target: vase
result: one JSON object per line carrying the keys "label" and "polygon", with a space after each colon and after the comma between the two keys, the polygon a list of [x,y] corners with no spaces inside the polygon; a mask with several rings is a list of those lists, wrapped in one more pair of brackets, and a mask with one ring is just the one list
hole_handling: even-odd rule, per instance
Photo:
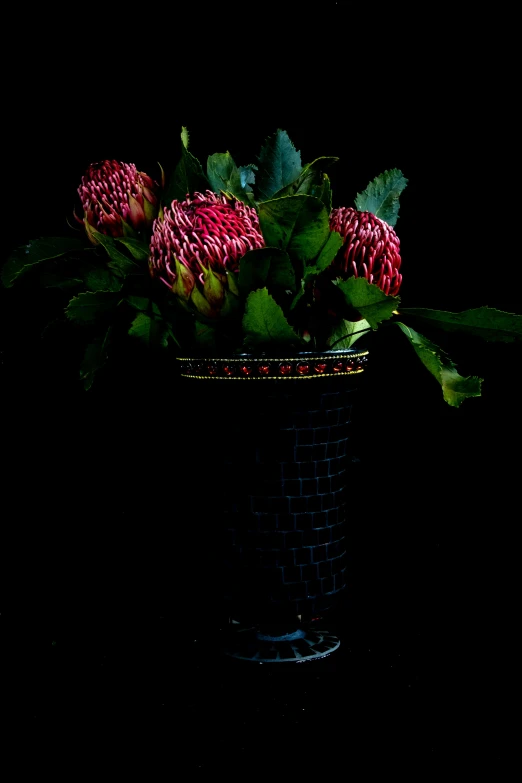
{"label": "vase", "polygon": [[[353,406],[368,359],[368,350],[347,349],[324,352],[300,352],[289,357],[263,354],[246,354],[215,358],[194,357],[178,358],[180,373],[191,399],[197,398],[201,416],[198,437],[214,444],[214,457],[211,461],[213,523],[219,531],[216,557],[219,564],[219,584],[215,585],[230,622],[224,654],[233,658],[261,663],[301,662],[329,655],[339,647],[340,639],[313,621],[334,606],[346,585],[345,528],[350,501],[350,426]],[[198,469],[208,477],[208,464],[200,463]]]}

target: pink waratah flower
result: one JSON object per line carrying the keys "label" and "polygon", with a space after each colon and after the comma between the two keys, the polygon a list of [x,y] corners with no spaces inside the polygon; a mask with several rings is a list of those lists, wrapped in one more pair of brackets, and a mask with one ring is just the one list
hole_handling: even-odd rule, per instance
{"label": "pink waratah flower", "polygon": [[78,222],[83,222],[89,238],[93,244],[98,244],[92,233],[94,230],[102,234],[114,237],[129,236],[134,237],[144,230],[149,232],[159,211],[159,185],[146,173],[138,171],[135,165],[111,160],[105,160],[90,165],[83,177],[78,191],[84,212],[83,221],[77,218]]}
{"label": "pink waratah flower", "polygon": [[330,229],[339,232],[343,238],[343,245],[330,267],[331,271],[338,272],[343,279],[354,276],[367,278],[368,282],[377,285],[386,295],[396,295],[401,287],[402,276],[399,270],[401,265],[400,242],[393,228],[384,221],[369,212],[361,212],[349,207],[342,207],[331,210],[330,218]]}
{"label": "pink waratah flower", "polygon": [[205,194],[196,191],[191,198],[188,194],[185,201],[173,200],[170,206],[164,208],[163,215],[155,220],[150,244],[149,267],[151,275],[158,278],[183,300],[190,300],[200,312],[209,317],[218,317],[228,288],[234,289],[227,272],[238,273],[240,259],[249,251],[266,246],[260,230],[258,216],[255,209],[234,198],[206,190]]}

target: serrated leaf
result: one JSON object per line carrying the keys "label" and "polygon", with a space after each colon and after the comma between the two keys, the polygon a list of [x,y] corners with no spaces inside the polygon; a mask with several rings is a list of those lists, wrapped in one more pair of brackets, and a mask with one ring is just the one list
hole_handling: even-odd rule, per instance
{"label": "serrated leaf", "polygon": [[8,258],[2,269],[1,278],[3,285],[8,288],[12,286],[17,279],[44,261],[66,255],[68,253],[87,249],[86,241],[75,238],[53,237],[48,237],[29,241],[15,249]]}
{"label": "serrated leaf", "polygon": [[399,196],[406,186],[408,182],[399,169],[393,169],[384,172],[373,180],[362,193],[358,194],[355,200],[356,208],[360,211],[367,211],[375,215],[393,227],[397,222],[399,210]]}
{"label": "serrated leaf", "polygon": [[464,377],[459,374],[453,363],[447,363],[443,362],[441,369],[442,387],[444,400],[450,405],[454,407],[459,407],[464,400],[473,397],[481,396],[481,386],[483,379],[476,376],[472,376]]}
{"label": "serrated leaf", "polygon": [[143,270],[136,262],[129,258],[118,250],[113,238],[92,230],[92,234],[95,238],[102,246],[106,251],[110,259],[107,263],[108,268],[113,270],[115,274],[124,278],[130,275],[142,274]]}
{"label": "serrated leaf", "polygon": [[116,292],[111,292],[101,291],[99,292],[83,292],[72,298],[69,302],[65,312],[69,319],[78,323],[93,322],[98,318],[114,310],[118,305],[120,301],[120,295]]}
{"label": "serrated leaf", "polygon": [[355,322],[344,320],[337,326],[333,330],[327,342],[329,349],[346,349],[351,347],[359,339],[368,333],[371,328],[369,323],[364,319]]}
{"label": "serrated leaf", "polygon": [[442,388],[444,400],[452,407],[459,407],[463,400],[481,395],[481,384],[484,379],[474,376],[463,377],[459,374],[454,364],[442,349],[419,333],[401,322],[397,322],[397,325],[406,336],[418,356],[424,365],[440,384]]}
{"label": "serrated leaf", "polygon": [[313,195],[320,198],[319,190],[322,195],[322,188],[324,185],[324,178],[328,179],[327,175],[324,173],[324,169],[330,166],[335,162],[338,161],[338,157],[328,157],[324,156],[316,159],[303,167],[298,177],[293,181],[274,194],[272,198],[280,198],[284,196],[303,194]]}
{"label": "serrated leaf", "polygon": [[87,273],[84,280],[87,289],[92,292],[105,291],[117,292],[121,290],[122,286],[122,281],[109,271],[102,268],[94,268]]}
{"label": "serrated leaf", "polygon": [[128,248],[135,260],[147,262],[149,255],[149,245],[140,240],[128,237],[119,237],[115,240]]}
{"label": "serrated leaf", "polygon": [[133,321],[128,331],[129,335],[138,339],[148,347],[158,346],[163,347],[167,347],[169,333],[166,325],[162,320],[152,317],[146,313],[140,312]]}
{"label": "serrated leaf", "polygon": [[247,349],[262,345],[282,346],[287,345],[291,346],[303,345],[304,341],[295,333],[285,317],[282,309],[268,292],[267,288],[263,288],[250,293],[247,298],[245,312],[242,323],[245,336],[244,344]]}
{"label": "serrated leaf", "polygon": [[189,152],[183,140],[184,135],[182,130],[182,135],[181,156],[165,192],[164,198],[164,202],[168,207],[174,199],[181,201],[185,200],[188,194],[192,195],[196,192],[203,192],[211,186],[198,159]]}
{"label": "serrated leaf", "polygon": [[188,129],[184,126],[182,126],[181,137],[182,143],[184,147],[184,148],[188,150],[189,142],[189,134]]}
{"label": "serrated leaf", "polygon": [[262,202],[258,207],[260,225],[266,244],[286,251],[292,259],[296,259],[305,263],[315,259],[325,244],[330,234],[329,217],[324,204],[317,198],[306,195],[296,195]]}
{"label": "serrated leaf", "polygon": [[338,280],[337,285],[344,295],[349,306],[357,310],[373,329],[377,328],[381,322],[390,318],[400,302],[400,297],[387,295],[375,284],[371,284],[364,278],[352,277],[344,281]]}
{"label": "serrated leaf", "polygon": [[422,308],[400,308],[400,314],[412,316],[418,321],[443,330],[453,332],[464,332],[489,342],[513,342],[522,339],[522,315],[505,312],[484,306],[479,308],[471,309],[458,313]]}
{"label": "serrated leaf", "polygon": [[286,131],[278,129],[274,135],[267,138],[258,158],[259,166],[259,174],[257,178],[258,190],[258,196],[260,200],[266,200],[272,198],[274,194],[297,179],[302,170],[300,151],[296,150]]}
{"label": "serrated leaf", "polygon": [[87,391],[92,387],[96,374],[103,366],[106,362],[108,357],[108,348],[110,336],[112,328],[109,327],[102,338],[96,340],[87,345],[80,369],[80,377],[83,381],[84,389]]}

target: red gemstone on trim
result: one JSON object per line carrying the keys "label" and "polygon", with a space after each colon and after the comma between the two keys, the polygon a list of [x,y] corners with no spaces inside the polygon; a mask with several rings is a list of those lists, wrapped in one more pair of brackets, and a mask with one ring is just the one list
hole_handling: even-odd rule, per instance
{"label": "red gemstone on trim", "polygon": [[350,372],[354,370],[354,364],[351,362],[347,362],[345,368],[347,372]]}
{"label": "red gemstone on trim", "polygon": [[279,366],[279,371],[281,375],[290,375],[292,372],[292,365],[288,363],[281,363]]}
{"label": "red gemstone on trim", "polygon": [[234,367],[230,365],[225,365],[223,368],[223,372],[228,376],[233,376],[234,374]]}
{"label": "red gemstone on trim", "polygon": [[332,369],[334,373],[338,373],[343,371],[344,367],[344,366],[342,361],[338,361],[333,364]]}
{"label": "red gemstone on trim", "polygon": [[298,363],[296,369],[299,375],[304,375],[308,373],[311,366],[307,363]]}
{"label": "red gemstone on trim", "polygon": [[266,364],[260,364],[258,367],[258,371],[260,375],[268,375],[270,371],[270,365]]}
{"label": "red gemstone on trim", "polygon": [[241,373],[246,376],[250,375],[252,373],[252,369],[248,364],[247,366],[246,364],[241,366]]}
{"label": "red gemstone on trim", "polygon": [[321,362],[314,364],[314,369],[316,373],[321,374],[325,372],[327,368],[327,364],[322,362]]}

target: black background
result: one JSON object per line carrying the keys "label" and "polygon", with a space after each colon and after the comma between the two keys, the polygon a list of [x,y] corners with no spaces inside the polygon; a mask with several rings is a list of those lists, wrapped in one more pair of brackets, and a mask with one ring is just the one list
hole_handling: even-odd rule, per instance
{"label": "black background", "polygon": [[[133,737],[156,741],[160,760],[178,743],[173,769],[253,772],[280,764],[332,774],[334,759],[346,770],[415,768],[420,777],[453,761],[459,769],[506,766],[515,745],[508,711],[514,697],[515,551],[520,444],[519,347],[456,340],[450,354],[463,374],[484,376],[483,395],[454,410],[443,402],[440,389],[400,340],[375,344],[365,389],[354,415],[354,447],[359,457],[360,498],[347,530],[351,571],[346,598],[331,622],[342,638],[341,650],[323,663],[278,673],[227,666],[213,647],[222,619],[210,580],[192,574],[193,537],[212,543],[212,516],[205,478],[226,434],[217,410],[212,412],[210,442],[194,444],[192,421],[202,414],[170,384],[169,367],[147,368],[142,357],[119,368],[88,395],[77,385],[75,348],[44,348],[37,331],[47,305],[38,290],[2,290],[3,483],[1,617],[12,688],[24,727],[45,738],[51,724],[74,737]],[[38,236],[64,233],[81,176],[90,162],[113,157],[155,174],[158,161],[168,172],[177,161],[181,125],[191,132],[191,150],[199,159],[228,149],[240,166],[253,161],[267,135],[283,127],[306,162],[325,154],[340,157],[331,174],[335,206],[346,205],[382,170],[400,168],[408,180],[396,229],[402,242],[402,304],[460,310],[485,304],[520,314],[517,176],[519,169],[510,24],[476,16],[458,21],[431,8],[412,19],[328,1],[306,11],[294,3],[185,11],[114,28],[108,18],[72,21],[65,29],[48,16],[13,29],[14,53],[5,57],[3,165],[4,249]],[[133,757],[122,743],[124,766]]]}

